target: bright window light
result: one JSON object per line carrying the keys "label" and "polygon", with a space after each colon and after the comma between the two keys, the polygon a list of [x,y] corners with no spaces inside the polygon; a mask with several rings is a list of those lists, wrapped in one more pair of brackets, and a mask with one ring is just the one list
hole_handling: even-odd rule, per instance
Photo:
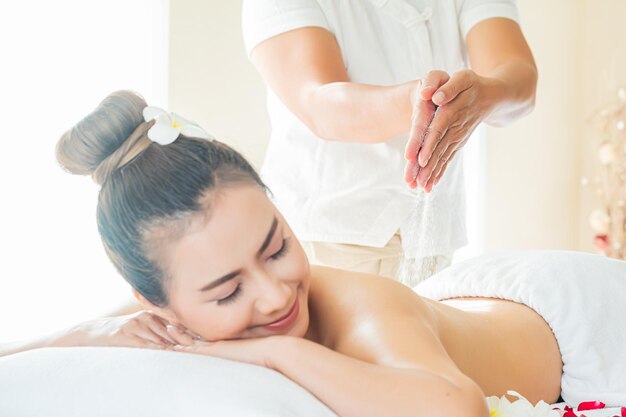
{"label": "bright window light", "polygon": [[3,40],[3,58],[1,84],[3,124],[0,164],[2,269],[0,273],[0,316],[2,320],[0,343],[45,333],[105,314],[131,299],[130,288],[117,273],[105,254],[97,232],[95,213],[98,188],[89,178],[74,176],[62,171],[55,161],[54,147],[61,134],[86,115],[110,92],[120,89],[132,89],[143,95],[150,104],[167,108],[167,90],[168,0],[118,0],[96,1],[57,0],[23,2],[13,1],[3,13],[0,35]]}

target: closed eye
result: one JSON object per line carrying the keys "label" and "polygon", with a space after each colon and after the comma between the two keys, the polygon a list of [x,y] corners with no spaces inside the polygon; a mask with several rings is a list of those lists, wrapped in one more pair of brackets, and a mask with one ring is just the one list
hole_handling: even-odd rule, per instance
{"label": "closed eye", "polygon": [[270,259],[275,260],[279,259],[280,258],[286,254],[289,249],[289,238],[285,238],[284,240],[283,238],[282,244],[279,250],[272,255],[271,254]]}
{"label": "closed eye", "polygon": [[221,299],[217,300],[217,304],[219,305],[223,305],[231,303],[235,301],[241,293],[241,284],[238,284],[233,292],[227,296]]}

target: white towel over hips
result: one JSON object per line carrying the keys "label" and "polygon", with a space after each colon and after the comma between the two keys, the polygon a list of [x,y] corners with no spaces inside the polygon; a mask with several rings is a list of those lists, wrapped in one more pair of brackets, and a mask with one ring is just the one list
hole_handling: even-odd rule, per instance
{"label": "white towel over hips", "polygon": [[420,295],[437,300],[459,297],[489,297],[505,299],[525,304],[541,315],[551,328],[558,342],[564,364],[561,384],[562,398],[569,404],[577,404],[583,401],[598,400],[610,406],[626,406],[626,262],[586,253],[562,251],[529,251],[525,252],[508,252],[485,255],[453,265],[428,279],[414,288]]}

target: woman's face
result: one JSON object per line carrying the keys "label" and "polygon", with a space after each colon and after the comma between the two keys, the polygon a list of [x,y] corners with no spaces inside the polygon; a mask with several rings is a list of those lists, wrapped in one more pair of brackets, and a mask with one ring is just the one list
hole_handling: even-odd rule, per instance
{"label": "woman's face", "polygon": [[165,246],[165,264],[171,280],[168,285],[170,303],[166,310],[181,324],[208,341],[269,336],[279,334],[303,337],[308,327],[309,266],[305,253],[290,228],[259,186],[242,185],[222,189],[212,194],[208,217],[197,216],[181,237]]}

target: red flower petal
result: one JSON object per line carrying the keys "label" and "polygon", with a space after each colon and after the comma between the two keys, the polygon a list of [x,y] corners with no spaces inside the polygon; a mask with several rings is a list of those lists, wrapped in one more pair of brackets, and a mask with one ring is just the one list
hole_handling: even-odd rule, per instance
{"label": "red flower petal", "polygon": [[573,409],[567,405],[565,405],[565,411],[573,411]]}
{"label": "red flower petal", "polygon": [[590,410],[601,409],[605,407],[605,404],[601,402],[597,401],[590,401],[588,402],[583,402],[579,404],[577,410],[580,411]]}
{"label": "red flower petal", "polygon": [[572,408],[566,406],[566,410],[562,417],[578,417],[572,409]]}
{"label": "red flower petal", "polygon": [[626,417],[626,407],[621,407],[621,417]]}

